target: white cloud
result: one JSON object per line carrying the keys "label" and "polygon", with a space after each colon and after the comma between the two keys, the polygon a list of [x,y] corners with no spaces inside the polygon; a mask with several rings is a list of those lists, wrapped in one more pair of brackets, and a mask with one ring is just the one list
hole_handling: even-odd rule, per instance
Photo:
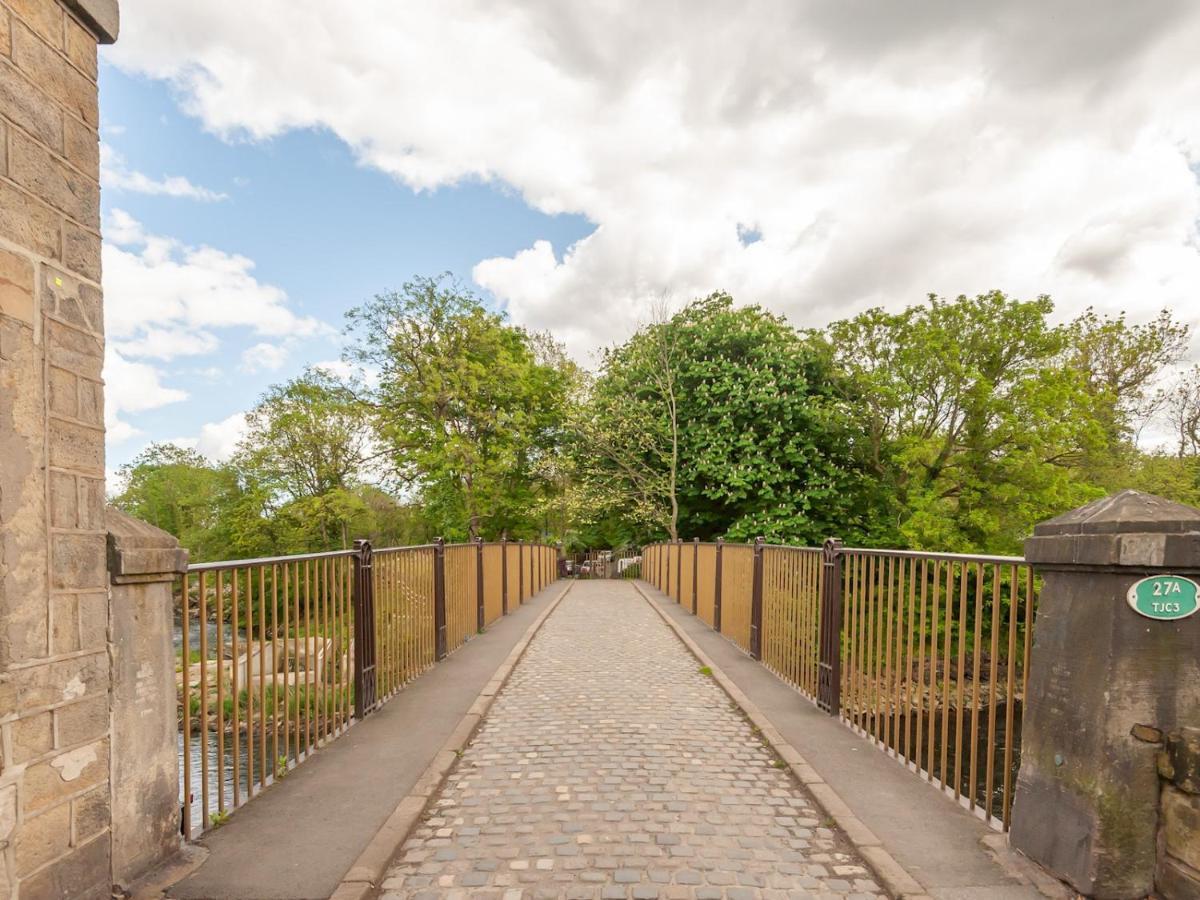
{"label": "white cloud", "polygon": [[185,391],[165,386],[161,380],[163,373],[152,365],[128,360],[111,344],[106,348],[103,375],[106,387],[105,398],[106,441],[112,447],[143,433],[123,418],[123,414],[138,414],[187,399],[188,395]]}
{"label": "white cloud", "polygon": [[240,368],[247,373],[256,373],[262,371],[277,371],[286,363],[291,349],[285,344],[277,344],[265,342],[260,342],[242,351]]}
{"label": "white cloud", "polygon": [[106,326],[108,337],[127,353],[169,359],[183,354],[212,352],[217,346],[212,329],[245,328],[256,334],[278,338],[311,336],[329,330],[314,318],[298,316],[288,307],[286,294],[278,287],[260,282],[253,276],[253,260],[209,247],[190,247],[172,238],[149,234],[127,213],[117,208],[106,220],[103,254]]}
{"label": "white cloud", "polygon": [[247,425],[244,412],[237,412],[220,421],[206,424],[201,428],[199,435],[192,445],[200,453],[216,461],[227,461],[234,453],[238,443],[246,433]]}
{"label": "white cloud", "polygon": [[196,185],[183,176],[165,176],[157,180],[142,172],[128,169],[122,156],[108,144],[100,143],[100,179],[103,188],[152,195],[162,195],[208,202],[220,201],[228,198],[227,194]]}
{"label": "white cloud", "polygon": [[[1187,0],[1020,2],[812,3],[702,0],[686,7],[625,1],[582,7],[541,0],[515,6],[463,0],[429,5],[366,0],[342,6],[335,17],[319,1],[126,0],[121,41],[104,53],[121,68],[171,80],[189,110],[217,133],[265,137],[302,127],[328,127],[364,159],[418,190],[477,178],[506,183],[541,211],[584,213],[598,228],[571,249],[538,243],[511,256],[479,261],[474,277],[506,302],[515,321],[559,330],[577,353],[627,332],[663,292],[682,300],[720,288],[784,312],[801,324],[819,324],[875,304],[902,307],[933,291],[952,294],[999,288],[1021,295],[1052,292],[1066,314],[1090,305],[1140,316],[1167,305],[1198,323],[1200,187],[1191,164],[1200,159],[1199,6]],[[738,227],[752,226],[762,238],[746,245]]]}

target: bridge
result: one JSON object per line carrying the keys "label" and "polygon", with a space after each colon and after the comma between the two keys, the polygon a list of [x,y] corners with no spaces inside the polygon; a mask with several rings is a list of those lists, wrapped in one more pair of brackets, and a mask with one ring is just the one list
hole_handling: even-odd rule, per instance
{"label": "bridge", "polygon": [[[1037,766],[1021,763],[1048,739],[1029,709],[1039,696],[1034,618],[1055,573],[1024,558],[850,548],[833,539],[820,548],[765,545],[671,541],[566,566],[552,545],[508,542],[374,549],[191,565],[174,580],[174,601],[183,612],[178,660],[181,828],[190,851],[153,883],[172,897],[743,897],[1074,897],[1061,879],[1078,878],[1053,847],[1036,862],[1010,846],[1010,830],[1047,815]],[[1116,508],[1118,517],[1177,508],[1132,492]],[[1194,736],[1149,735],[1153,746],[1185,747]],[[1030,542],[1039,549],[1059,525]]]}

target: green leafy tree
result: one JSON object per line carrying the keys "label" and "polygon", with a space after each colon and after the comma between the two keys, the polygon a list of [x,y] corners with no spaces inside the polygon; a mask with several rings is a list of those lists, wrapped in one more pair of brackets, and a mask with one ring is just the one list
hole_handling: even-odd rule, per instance
{"label": "green leafy tree", "polygon": [[[872,512],[871,483],[858,466],[840,386],[825,347],[759,307],[735,307],[729,295],[715,294],[691,304],[669,319],[647,327],[607,354],[580,423],[579,466],[601,510],[625,510],[627,519],[656,534],[748,539],[761,534],[773,540],[815,542],[835,533],[848,537],[866,534]],[[671,530],[677,512],[678,530]]]}
{"label": "green leafy tree", "polygon": [[1103,493],[1080,476],[1080,464],[1106,442],[1106,430],[1084,369],[1063,363],[1070,356],[1072,329],[1049,324],[1052,302],[1046,297],[1021,302],[996,292],[947,301],[931,295],[928,304],[892,314],[878,308],[831,326],[828,333],[833,355],[855,384],[856,403],[851,406],[857,428],[865,440],[865,459],[889,490],[894,539],[909,546],[965,551],[1015,551],[1034,523]]}
{"label": "green leafy tree", "polygon": [[489,311],[472,294],[446,276],[418,278],[347,313],[352,341],[347,358],[378,371],[378,385],[369,394],[377,433],[401,482],[420,493],[431,517],[451,539],[529,528],[529,511],[535,500],[536,461],[555,450],[565,410],[568,376],[560,367],[538,360],[536,343],[525,330],[507,325],[501,316]]}
{"label": "green leafy tree", "polygon": [[366,510],[355,490],[363,481],[371,455],[368,411],[352,389],[321,369],[307,369],[301,376],[270,388],[246,418],[248,430],[240,442],[234,463],[252,480],[269,489],[277,513],[290,522],[283,544],[302,549],[332,549],[334,545],[347,549],[355,537],[352,525]]}

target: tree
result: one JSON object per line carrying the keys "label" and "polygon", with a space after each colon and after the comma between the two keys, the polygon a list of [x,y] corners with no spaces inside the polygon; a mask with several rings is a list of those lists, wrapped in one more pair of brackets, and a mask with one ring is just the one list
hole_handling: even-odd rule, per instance
{"label": "tree", "polygon": [[1189,326],[1175,322],[1169,311],[1164,309],[1154,320],[1144,324],[1129,324],[1123,312],[1115,316],[1100,316],[1091,307],[1069,325],[1067,364],[1083,373],[1089,390],[1097,405],[1096,413],[1107,431],[1110,446],[1129,439],[1138,427],[1157,411],[1166,399],[1162,392],[1154,390],[1156,381],[1165,369],[1179,360],[1188,347]]}
{"label": "tree", "polygon": [[418,278],[347,313],[348,331],[354,341],[346,352],[349,359],[379,371],[378,385],[368,396],[377,433],[401,482],[420,492],[433,519],[441,522],[446,537],[474,537],[527,526],[538,459],[554,451],[561,431],[569,377],[559,366],[538,360],[539,341],[485,308],[470,292],[445,275],[435,278]]}
{"label": "tree", "polygon": [[196,451],[171,444],[152,444],[118,472],[125,487],[113,500],[114,505],[133,516],[173,534],[189,552],[192,561],[207,561],[257,555],[273,547],[268,527],[263,518],[262,495],[253,484],[246,484],[231,465],[211,462]]}
{"label": "tree", "polygon": [[294,532],[289,544],[317,544],[320,549],[329,549],[335,538],[343,549],[354,539],[350,525],[362,506],[354,491],[364,477],[364,467],[371,457],[368,410],[349,387],[321,369],[307,369],[300,377],[271,387],[247,417],[247,432],[240,443],[234,463],[252,478],[272,491],[276,509],[290,508],[290,514],[314,539],[302,539]]}
{"label": "tree", "polygon": [[893,315],[877,308],[831,326],[828,335],[833,356],[852,378],[859,401],[851,406],[856,425],[865,438],[865,458],[889,491],[895,539],[910,546],[965,551],[1016,551],[1034,523],[1103,493],[1081,476],[1080,465],[1106,443],[1106,428],[1094,401],[1085,369],[1067,364],[1072,330],[1048,323],[1053,307],[1048,296],[1021,302],[996,292],[948,301],[931,295],[928,303]]}
{"label": "tree", "polygon": [[581,469],[600,511],[619,511],[651,533],[748,539],[760,534],[775,540],[817,542],[835,532],[845,537],[864,535],[872,506],[870,479],[861,476],[831,361],[824,347],[758,307],[735,308],[729,295],[715,294],[692,303],[667,320],[646,327],[606,355],[582,419],[578,448]]}

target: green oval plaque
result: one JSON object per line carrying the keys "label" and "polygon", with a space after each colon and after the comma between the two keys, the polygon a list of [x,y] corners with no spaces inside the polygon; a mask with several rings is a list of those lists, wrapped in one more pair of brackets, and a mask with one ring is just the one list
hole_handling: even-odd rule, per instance
{"label": "green oval plaque", "polygon": [[1200,607],[1200,586],[1190,579],[1171,575],[1160,575],[1144,578],[1134,583],[1128,591],[1127,600],[1133,610],[1146,617],[1159,620],[1175,620],[1185,618],[1197,612]]}

